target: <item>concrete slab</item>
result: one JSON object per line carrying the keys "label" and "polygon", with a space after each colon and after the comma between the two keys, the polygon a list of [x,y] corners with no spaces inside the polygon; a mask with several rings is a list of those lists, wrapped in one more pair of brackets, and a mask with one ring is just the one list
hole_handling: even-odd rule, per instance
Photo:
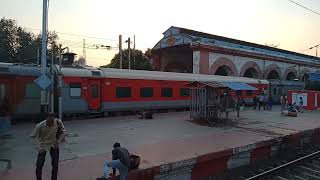
{"label": "concrete slab", "polygon": [[[320,127],[319,111],[301,113],[297,118],[280,116],[280,110],[276,109],[275,107],[273,111],[256,111],[250,110],[241,112],[242,118],[237,120],[237,123],[222,127],[210,127],[202,126],[189,122],[189,112],[179,112],[156,114],[152,120],[142,120],[138,119],[134,116],[120,117],[115,117],[64,122],[69,132],[69,136],[66,143],[61,146],[61,151],[59,173],[59,180],[80,179],[93,179],[101,175],[102,165],[105,160],[110,159],[110,153],[113,143],[117,141],[129,149],[129,151],[140,155],[142,159],[141,169],[150,169],[154,174],[159,173],[158,178],[166,176],[161,173],[166,165],[178,162],[189,159],[196,158],[197,162],[215,158],[226,157],[235,154],[240,157],[246,157],[241,161],[234,161],[235,156],[230,157],[222,163],[228,168],[235,167],[242,163],[247,163],[251,161],[247,156],[255,156],[268,153],[265,149],[261,150],[256,150],[260,145],[280,137],[291,135],[304,131]],[[32,141],[27,137],[32,129],[33,124],[20,124],[13,127],[11,132],[12,137],[5,142],[0,148],[0,159],[4,158],[12,160],[12,169],[5,174],[0,175],[0,178],[4,180],[12,180],[24,178],[27,179],[34,179],[34,169],[36,158],[36,152],[32,146]],[[47,155],[47,159],[44,171],[44,177],[49,180],[50,174],[50,159]],[[175,174],[175,177],[191,177],[190,174]],[[139,177],[132,172],[130,176],[132,180]],[[190,172],[187,168],[182,172]],[[144,173],[145,177],[150,175]],[[196,175],[191,176],[195,179]],[[141,180],[141,172],[139,176]]]}

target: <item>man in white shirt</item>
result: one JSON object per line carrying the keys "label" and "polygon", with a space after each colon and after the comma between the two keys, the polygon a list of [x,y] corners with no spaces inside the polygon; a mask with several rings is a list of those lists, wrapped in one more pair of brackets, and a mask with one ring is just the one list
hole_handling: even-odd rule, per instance
{"label": "man in white shirt", "polygon": [[50,152],[52,164],[52,171],[51,180],[57,180],[58,167],[59,159],[59,144],[63,138],[64,126],[61,120],[56,118],[54,113],[48,113],[48,115],[46,119],[36,125],[31,135],[31,137],[36,139],[38,154],[38,156],[36,166],[36,174],[37,180],[42,180],[42,168],[44,164],[45,160],[46,152]]}

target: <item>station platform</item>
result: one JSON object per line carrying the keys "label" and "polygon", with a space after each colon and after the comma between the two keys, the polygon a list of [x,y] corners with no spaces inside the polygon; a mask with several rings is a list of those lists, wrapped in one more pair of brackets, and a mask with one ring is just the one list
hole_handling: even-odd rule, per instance
{"label": "station platform", "polygon": [[[240,113],[241,117],[225,124],[214,127],[203,126],[189,121],[189,112],[175,112],[159,114],[155,114],[153,120],[137,120],[135,116],[98,119],[66,122],[65,126],[74,134],[78,133],[78,136],[70,136],[69,144],[61,148],[61,161],[59,165],[59,180],[68,180],[72,179],[83,180],[92,180],[102,176],[102,167],[105,160],[111,159],[111,148],[114,141],[118,141],[131,152],[142,157],[140,168],[129,172],[128,180],[176,179],[181,180],[193,179],[197,180],[217,175],[229,169],[253,163],[261,159],[268,158],[283,148],[304,143],[320,143],[320,111],[311,111],[298,114],[298,117],[288,117],[280,115],[280,108],[274,107],[273,111],[246,110]],[[13,144],[9,139],[7,148],[21,148],[13,152],[8,152],[0,148],[0,158],[13,159],[11,170],[1,172],[0,180],[35,179],[35,170],[36,152],[28,147],[23,143],[19,144],[17,139],[22,138],[26,127],[32,128],[32,125],[22,125],[17,127],[13,127],[15,136]],[[43,179],[50,179],[51,168],[49,156],[47,156],[47,163],[43,171]],[[89,121],[90,125],[85,126]]]}

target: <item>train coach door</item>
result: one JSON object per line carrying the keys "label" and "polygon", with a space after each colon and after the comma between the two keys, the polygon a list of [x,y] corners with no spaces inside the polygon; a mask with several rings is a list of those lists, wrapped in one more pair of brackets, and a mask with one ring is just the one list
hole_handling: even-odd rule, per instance
{"label": "train coach door", "polygon": [[90,79],[92,80],[88,80],[88,84],[89,88],[88,87],[89,110],[96,110],[96,111],[100,110],[101,106],[101,81],[97,79]]}

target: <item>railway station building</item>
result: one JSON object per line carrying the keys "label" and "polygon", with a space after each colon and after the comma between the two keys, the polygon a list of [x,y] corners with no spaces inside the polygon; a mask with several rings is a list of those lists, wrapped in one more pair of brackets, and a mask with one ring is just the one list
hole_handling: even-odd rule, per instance
{"label": "railway station building", "polygon": [[249,42],[234,39],[205,33],[183,28],[172,26],[163,33],[163,38],[153,47],[151,63],[154,70],[161,71],[178,72],[200,74],[208,74],[228,76],[233,76],[248,77],[260,79],[272,79],[280,81],[298,81],[302,82],[307,78],[309,73],[320,73],[320,58],[295,52],[285,50]]}

